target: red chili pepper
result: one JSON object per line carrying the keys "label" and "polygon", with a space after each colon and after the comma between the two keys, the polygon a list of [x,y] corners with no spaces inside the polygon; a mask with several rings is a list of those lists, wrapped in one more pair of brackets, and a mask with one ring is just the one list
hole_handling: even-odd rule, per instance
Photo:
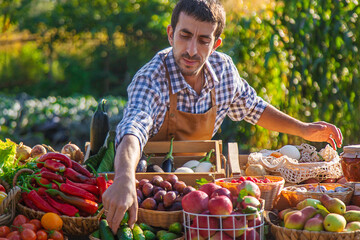
{"label": "red chili pepper", "polygon": [[45,171],[41,173],[41,177],[43,177],[51,181],[53,180],[63,183],[64,181],[62,176],[55,173]]}
{"label": "red chili pepper", "polygon": [[35,180],[37,184],[38,185],[44,188],[49,189],[54,189],[59,190],[58,185],[52,182],[50,182],[47,184],[43,184],[41,181],[41,179],[45,179],[43,178],[34,177]]}
{"label": "red chili pepper", "polygon": [[106,191],[107,187],[106,181],[104,177],[102,176],[100,176],[96,178],[97,184],[98,187],[100,192],[99,196],[99,200],[101,201],[103,193]]}
{"label": "red chili pepper", "polygon": [[28,196],[27,192],[21,192],[21,197],[26,206],[37,211],[41,210],[37,207],[36,206],[28,197],[27,194]]}
{"label": "red chili pepper", "polygon": [[45,194],[44,198],[56,209],[60,212],[68,216],[72,217],[76,215],[79,211],[78,209],[71,205],[66,203],[61,203],[52,198],[48,193],[45,193]]}
{"label": "red chili pepper", "polygon": [[[33,203],[34,205],[42,211],[47,212],[52,212],[57,214],[61,214],[47,202],[34,190],[30,190],[22,187],[22,189],[26,191],[28,193],[27,196]],[[58,190],[50,189],[56,191]],[[48,191],[47,189],[46,191]]]}
{"label": "red chili pepper", "polygon": [[43,167],[42,167],[40,171],[40,173],[45,172],[49,172],[54,173],[54,172],[47,168]]}
{"label": "red chili pepper", "polygon": [[51,189],[46,190],[46,192],[50,194],[52,196],[58,196],[62,199],[61,200],[67,203],[77,207],[78,209],[88,213],[92,215],[95,214],[98,209],[98,205],[96,202],[78,197],[74,196],[69,196],[57,190]]}
{"label": "red chili pepper", "polygon": [[[70,168],[72,167],[72,163],[70,158],[67,155],[59,153],[51,152],[49,152],[39,157],[38,161],[41,162],[45,162],[46,160],[53,159],[57,160],[63,163],[66,167]],[[39,163],[36,165],[40,168],[43,166],[41,165],[43,164]]]}
{"label": "red chili pepper", "polygon": [[77,162],[73,160],[72,161],[72,168],[79,173],[90,178],[94,177],[93,176],[87,169],[82,166]]}
{"label": "red chili pepper", "polygon": [[75,169],[70,168],[66,168],[66,170],[64,172],[64,177],[69,179],[75,182],[86,183],[90,183],[90,178],[79,173],[74,170]]}
{"label": "red chili pepper", "polygon": [[89,184],[81,183],[72,182],[72,181],[67,178],[66,179],[66,183],[80,188],[84,189],[93,194],[97,196],[98,194],[99,196],[99,190],[97,186]]}
{"label": "red chili pepper", "polygon": [[54,160],[49,159],[44,162],[44,167],[52,171],[57,172],[64,172],[66,168],[65,165],[61,163]]}
{"label": "red chili pepper", "polygon": [[76,196],[94,201],[96,201],[98,200],[94,195],[87,191],[81,188],[74,186],[70,184],[61,184],[55,181],[55,182],[58,186],[61,192],[75,196]]}

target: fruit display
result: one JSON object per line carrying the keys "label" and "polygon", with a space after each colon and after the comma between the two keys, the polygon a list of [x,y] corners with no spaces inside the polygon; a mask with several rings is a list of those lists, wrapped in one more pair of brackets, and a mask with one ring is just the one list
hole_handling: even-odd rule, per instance
{"label": "fruit display", "polygon": [[35,239],[42,240],[52,239],[57,240],[63,240],[64,236],[62,230],[63,222],[61,218],[57,214],[51,213],[46,213],[40,220],[36,219],[30,219],[25,216],[21,214],[17,215],[9,226],[4,225],[0,227],[0,239],[8,239],[37,240]]}
{"label": "fruit display", "polygon": [[165,179],[159,175],[155,175],[151,180],[145,179],[141,179],[137,184],[137,194],[139,207],[145,209],[163,211],[175,211],[182,210],[181,201],[184,196],[190,192],[195,190],[192,186],[187,186],[184,182],[179,180],[175,174],[168,174]]}
{"label": "fruit display", "polygon": [[282,210],[278,214],[279,219],[281,219],[281,225],[289,229],[316,231],[341,232],[348,232],[360,230],[360,212],[358,206],[346,206],[344,202],[337,198],[332,198],[326,194],[322,194],[320,199],[305,199],[297,204],[296,208],[290,208]]}
{"label": "fruit display", "polygon": [[213,183],[208,183],[203,185],[197,190],[189,193],[183,197],[182,202],[184,213],[184,223],[186,239],[260,239],[260,229],[263,224],[262,205],[260,198],[261,193],[259,187],[252,181],[244,180],[239,186],[239,195],[232,195],[229,190]]}

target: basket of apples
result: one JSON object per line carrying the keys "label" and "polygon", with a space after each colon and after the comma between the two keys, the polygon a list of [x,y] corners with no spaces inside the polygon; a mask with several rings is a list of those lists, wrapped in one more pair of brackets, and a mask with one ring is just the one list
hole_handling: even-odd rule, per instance
{"label": "basket of apples", "polygon": [[264,200],[260,199],[261,192],[259,188],[254,182],[248,181],[244,181],[241,185],[238,196],[233,195],[229,190],[214,183],[208,183],[201,186],[199,190],[193,191],[184,196],[182,200],[182,205],[184,213],[184,217],[183,221],[186,239],[188,240],[197,239],[227,240],[234,239],[239,239],[256,240],[263,239],[264,231]]}
{"label": "basket of apples", "polygon": [[151,180],[145,179],[141,179],[137,184],[137,194],[139,206],[138,213],[138,219],[139,221],[150,225],[156,227],[168,228],[173,222],[182,222],[183,217],[181,201],[183,197],[190,192],[195,190],[195,188],[188,186],[182,181],[181,182],[175,174],[169,174],[164,178],[156,174]]}

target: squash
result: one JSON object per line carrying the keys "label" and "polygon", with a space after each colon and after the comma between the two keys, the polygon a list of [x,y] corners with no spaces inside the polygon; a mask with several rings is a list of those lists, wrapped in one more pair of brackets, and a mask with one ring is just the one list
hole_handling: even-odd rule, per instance
{"label": "squash", "polygon": [[105,106],[106,100],[102,99],[99,103],[97,108],[95,112],[92,117],[90,127],[90,155],[94,155],[98,153],[99,149],[103,146],[107,135],[109,131],[109,119],[106,111],[105,110]]}

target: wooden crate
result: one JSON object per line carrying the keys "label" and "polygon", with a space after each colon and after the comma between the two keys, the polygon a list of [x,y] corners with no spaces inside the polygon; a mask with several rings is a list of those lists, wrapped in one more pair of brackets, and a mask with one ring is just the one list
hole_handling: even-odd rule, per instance
{"label": "wooden crate", "polygon": [[[218,178],[226,177],[226,170],[227,161],[222,152],[222,140],[200,140],[198,141],[174,141],[173,147],[174,163],[174,169],[180,167],[189,160],[199,160],[205,156],[211,149],[215,149],[210,161],[214,164],[215,168],[213,172],[191,173],[175,173],[179,179],[183,181],[188,185],[195,186],[197,179],[205,178],[209,181],[212,181]],[[170,141],[160,141],[156,142],[148,142],[144,148],[144,152],[148,155],[155,154],[155,157],[150,158],[149,162],[161,166],[165,156],[168,152],[170,148]],[[143,179],[147,179],[151,180],[154,175],[159,175],[165,178],[169,174],[175,174],[173,173],[136,173],[136,177],[138,180]]]}

